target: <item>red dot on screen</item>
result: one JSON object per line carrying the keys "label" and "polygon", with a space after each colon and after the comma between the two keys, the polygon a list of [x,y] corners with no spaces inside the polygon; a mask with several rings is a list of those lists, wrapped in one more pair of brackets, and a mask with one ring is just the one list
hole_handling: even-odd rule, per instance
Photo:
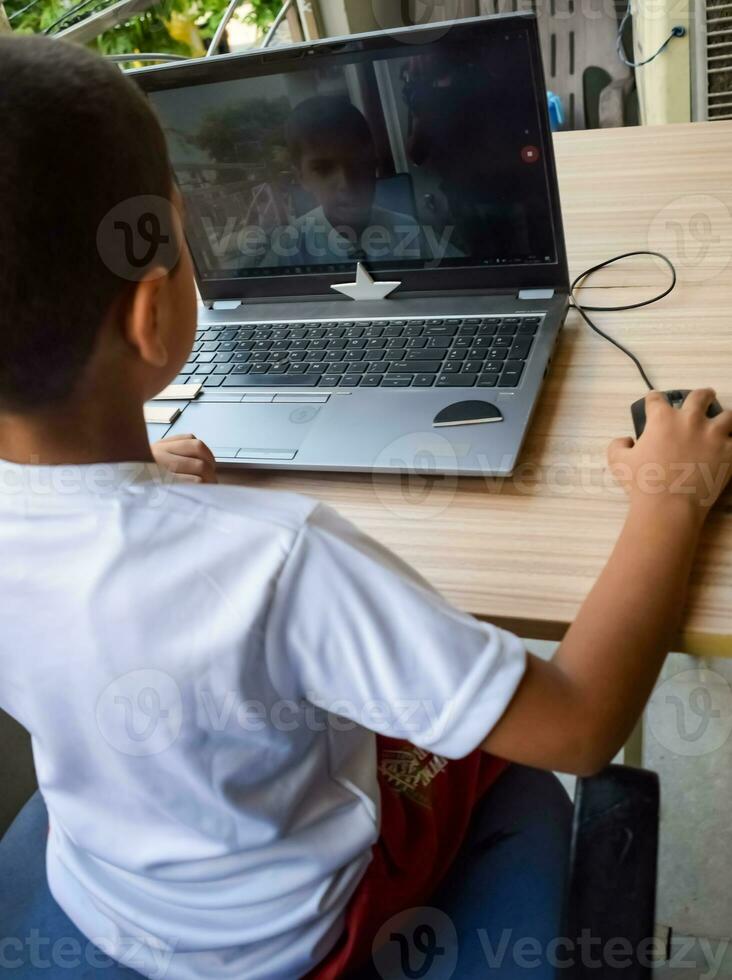
{"label": "red dot on screen", "polygon": [[521,157],[524,163],[534,163],[538,161],[540,156],[539,150],[536,146],[528,145],[521,149]]}

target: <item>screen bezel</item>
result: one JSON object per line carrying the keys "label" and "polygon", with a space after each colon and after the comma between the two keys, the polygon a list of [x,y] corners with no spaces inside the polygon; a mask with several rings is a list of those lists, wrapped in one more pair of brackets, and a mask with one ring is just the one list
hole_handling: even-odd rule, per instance
{"label": "screen bezel", "polygon": [[[161,91],[296,70],[295,63],[316,57],[326,64],[336,64],[357,54],[404,49],[412,35],[419,46],[436,43],[448,28],[453,40],[462,34],[474,36],[476,32],[493,32],[518,23],[528,29],[531,64],[538,104],[541,147],[546,166],[550,212],[556,245],[556,262],[497,266],[470,266],[405,270],[382,268],[370,271],[375,281],[398,278],[402,284],[400,292],[439,293],[452,290],[471,291],[511,290],[525,288],[551,288],[565,291],[568,287],[568,269],[552,137],[545,94],[546,88],[536,16],[529,12],[470,18],[419,27],[408,27],[268,49],[140,68],[126,72],[145,93]],[[223,300],[334,296],[331,285],[352,281],[354,271],[292,274],[220,279],[202,278],[196,266],[196,281],[204,302]],[[426,40],[430,33],[436,34],[436,41]]]}

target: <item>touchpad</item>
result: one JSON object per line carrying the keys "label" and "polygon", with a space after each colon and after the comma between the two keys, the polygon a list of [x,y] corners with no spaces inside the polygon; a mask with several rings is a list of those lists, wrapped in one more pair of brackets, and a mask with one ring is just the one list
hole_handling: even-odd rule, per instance
{"label": "touchpad", "polygon": [[169,431],[170,435],[190,432],[205,442],[212,450],[217,458],[264,460],[282,460],[293,459],[321,410],[322,405],[301,403],[263,404],[191,402]]}

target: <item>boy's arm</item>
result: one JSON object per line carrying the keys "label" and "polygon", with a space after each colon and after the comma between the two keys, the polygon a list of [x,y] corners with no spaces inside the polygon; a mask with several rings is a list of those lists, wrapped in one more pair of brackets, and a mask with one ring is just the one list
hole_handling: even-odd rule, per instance
{"label": "boy's arm", "polygon": [[[484,749],[502,757],[533,766],[589,774],[603,767],[624,743],[650,695],[664,659],[677,633],[696,547],[705,516],[728,480],[732,455],[732,413],[726,412],[710,422],[704,415],[714,395],[706,390],[692,393],[681,410],[672,409],[657,392],[648,397],[648,427],[636,445],[622,439],[611,445],[610,462],[630,491],[631,504],[625,526],[605,568],[550,664],[529,656],[526,674],[508,709],[483,743]],[[695,469],[686,482],[686,493],[671,488],[685,465]],[[654,493],[642,481],[652,480]],[[710,490],[710,475],[717,486]]]}

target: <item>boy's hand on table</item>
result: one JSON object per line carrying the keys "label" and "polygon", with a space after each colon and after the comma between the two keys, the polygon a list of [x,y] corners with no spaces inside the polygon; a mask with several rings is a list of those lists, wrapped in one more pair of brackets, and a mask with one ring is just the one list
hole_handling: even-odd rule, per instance
{"label": "boy's hand on table", "polygon": [[607,764],[626,740],[650,696],[667,652],[674,649],[685,605],[690,574],[704,519],[727,485],[732,467],[732,412],[727,411],[710,420],[705,414],[715,396],[709,388],[690,392],[680,409],[672,408],[661,394],[653,391],[646,399],[646,426],[639,440],[617,439],[609,449],[609,462],[614,474],[629,493],[630,505],[626,522],[608,562],[549,664],[529,656],[526,673],[511,703],[482,745],[488,752],[525,765],[590,775]]}
{"label": "boy's hand on table", "polygon": [[626,489],[633,505],[644,503],[657,508],[673,498],[681,505],[691,505],[691,509],[702,521],[728,484],[732,472],[732,411],[725,411],[711,420],[705,414],[716,397],[713,389],[697,389],[689,394],[680,409],[674,409],[660,392],[652,391],[646,397],[646,426],[640,439],[616,439],[609,447],[608,456],[611,469],[619,483]]}
{"label": "boy's hand on table", "polygon": [[156,463],[186,480],[198,483],[217,483],[215,459],[210,449],[192,434],[177,434],[158,441],[150,446]]}

